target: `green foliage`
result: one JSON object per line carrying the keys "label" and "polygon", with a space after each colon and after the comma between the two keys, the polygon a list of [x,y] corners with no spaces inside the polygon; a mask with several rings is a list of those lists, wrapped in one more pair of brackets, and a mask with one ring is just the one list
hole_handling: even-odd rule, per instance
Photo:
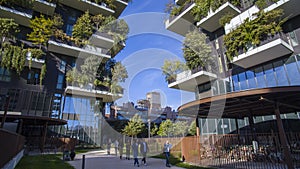
{"label": "green foliage", "polygon": [[52,18],[53,22],[53,25],[54,29],[61,29],[64,23],[63,24],[63,20],[61,16],[62,15],[60,15],[56,13],[53,15],[53,20]]}
{"label": "green foliage", "polygon": [[166,60],[165,59],[164,64],[161,69],[162,69],[164,76],[165,74],[165,79],[167,82],[171,82],[171,81],[176,79],[177,74],[184,71],[188,69],[186,65],[183,63],[177,60],[176,61]]}
{"label": "green foliage", "polygon": [[174,125],[172,121],[168,119],[167,120],[162,122],[159,127],[159,129],[157,133],[160,136],[168,136],[168,137],[173,135],[174,133]]}
{"label": "green foliage", "polygon": [[0,0],[0,5],[5,5],[10,7],[13,6],[17,5],[18,6],[28,9],[32,9],[33,7],[33,2],[36,0]]}
{"label": "green foliage", "polygon": [[194,120],[190,125],[188,131],[189,134],[193,136],[195,136],[197,133],[196,120]]}
{"label": "green foliage", "polygon": [[97,14],[99,15],[92,16],[91,19],[92,23],[96,30],[97,30],[101,27],[99,26],[102,26],[104,22],[105,24],[106,18],[106,17],[101,14]]}
{"label": "green foliage", "polygon": [[4,37],[10,38],[14,37],[13,35],[19,31],[18,24],[15,23],[13,19],[4,18],[0,18],[0,37],[2,38],[1,43],[3,43],[4,39]]}
{"label": "green foliage", "polygon": [[98,69],[101,62],[101,58],[98,57],[94,55],[92,55],[86,58],[85,59],[83,65],[80,66],[82,74],[83,75],[87,76],[86,77],[87,82],[85,83],[93,83],[95,78],[96,78],[97,72]]}
{"label": "green foliage", "polygon": [[221,6],[227,2],[229,2],[236,6],[240,6],[240,0],[196,0],[195,2],[196,6],[192,9],[191,13],[195,18],[196,21],[199,21],[207,16],[209,11],[212,10],[213,12],[219,8]]}
{"label": "green foliage", "polygon": [[152,127],[150,132],[151,136],[153,136],[157,134],[158,128],[156,124],[154,124],[153,127]]}
{"label": "green foliage", "polygon": [[188,127],[189,129],[188,122],[186,121],[176,121],[178,122],[174,123],[175,132],[174,134],[178,136],[180,135],[180,136],[184,137],[188,132]]}
{"label": "green foliage", "polygon": [[225,26],[226,23],[229,23],[234,16],[234,14],[230,12],[227,13],[220,18],[219,21],[220,25]]}
{"label": "green foliage", "polygon": [[30,20],[30,27],[32,30],[33,31],[29,34],[27,34],[28,40],[33,42],[33,44],[35,44],[40,45],[40,49],[41,47],[41,45],[45,45],[45,47],[50,37],[53,33],[53,21],[49,18],[45,18],[42,14],[40,17],[36,17],[32,20]]}
{"label": "green foliage", "polygon": [[256,6],[261,10],[265,8],[269,5],[271,4],[269,3],[275,3],[279,1],[280,0],[257,0],[255,3]]}
{"label": "green foliage", "polygon": [[47,71],[46,64],[43,64],[42,69],[41,67],[40,77],[39,81],[40,79],[40,85],[42,85],[43,80],[45,77]]}
{"label": "green foliage", "polygon": [[205,66],[212,62],[213,57],[212,52],[212,47],[207,44],[206,43],[206,35],[203,33],[201,33],[196,30],[193,31],[188,33],[185,38],[184,43],[183,51],[184,53],[184,57],[186,61],[186,64],[191,70],[196,68]]}
{"label": "green foliage", "polygon": [[88,40],[92,34],[93,32],[92,22],[88,11],[87,11],[80,17],[79,17],[75,24],[73,28],[72,36],[75,38],[82,40]]}
{"label": "green foliage", "polygon": [[249,48],[259,46],[260,42],[263,40],[267,39],[269,37],[281,32],[282,30],[281,25],[287,20],[285,19],[280,19],[283,14],[283,10],[279,9],[277,10],[273,10],[266,13],[263,10],[254,15],[256,15],[256,19],[252,20],[248,18],[237,28],[228,34],[224,36],[224,44],[227,50],[226,55],[230,61],[232,58],[238,55],[238,51],[243,50],[241,51],[246,52]]}
{"label": "green foliage", "polygon": [[137,114],[135,114],[130,120],[122,131],[124,135],[131,136],[135,137],[143,131],[145,127],[145,125],[142,120],[140,116]]}
{"label": "green foliage", "polygon": [[112,73],[112,81],[117,83],[121,82],[125,82],[125,81],[128,77],[128,73],[125,66],[123,66],[121,62],[116,62],[116,63],[113,68]]}

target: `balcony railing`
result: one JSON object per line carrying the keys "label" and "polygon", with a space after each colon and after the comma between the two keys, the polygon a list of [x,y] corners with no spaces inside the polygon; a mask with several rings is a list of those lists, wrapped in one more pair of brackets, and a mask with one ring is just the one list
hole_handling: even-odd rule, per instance
{"label": "balcony railing", "polygon": [[233,63],[240,66],[244,68],[249,68],[260,64],[280,57],[290,54],[294,51],[292,46],[288,43],[287,37],[283,34],[277,34],[273,36],[270,36],[266,39],[262,41],[261,42],[259,46],[255,47],[251,47],[246,51],[242,50],[244,49],[239,49],[238,54],[239,52],[239,55],[233,58]]}
{"label": "balcony railing", "polygon": [[84,12],[86,11],[90,11],[88,12],[93,15],[101,14],[107,16],[112,15],[116,12],[108,7],[105,3],[102,2],[97,4],[97,3],[89,1],[90,0],[59,0],[60,3],[71,7]]}
{"label": "balcony railing", "polygon": [[0,17],[5,18],[9,18],[14,19],[15,22],[21,25],[28,27],[30,24],[30,22],[29,22],[32,17],[32,10],[28,9],[25,9],[21,7],[10,7],[0,6]]}
{"label": "balcony railing", "polygon": [[33,3],[33,8],[34,10],[44,14],[52,16],[54,13],[56,6],[56,4],[52,3],[52,1],[49,2],[44,0],[35,0]]}
{"label": "balcony railing", "polygon": [[174,88],[183,90],[188,91],[195,92],[196,87],[201,84],[208,82],[217,78],[217,75],[213,73],[206,71],[206,69],[201,68],[197,68],[197,69],[185,71],[176,75],[176,80],[172,81],[168,85],[169,88]]}
{"label": "balcony railing", "polygon": [[48,42],[48,50],[52,52],[61,54],[73,57],[86,57],[92,55],[94,55],[108,59],[112,57],[108,55],[108,50],[92,46],[88,45],[84,46],[79,46],[74,43],[75,42],[67,41],[62,41],[58,39],[52,38]]}
{"label": "balcony railing", "polygon": [[241,13],[241,11],[229,2],[227,2],[221,6],[215,11],[213,12],[209,12],[207,16],[199,21],[196,25],[210,32],[212,32],[222,27],[219,22],[220,18],[228,13],[230,13],[236,16]]}
{"label": "balcony railing", "polygon": [[122,97],[123,95],[123,90],[119,92],[115,93],[110,92],[110,88],[103,86],[96,86],[96,87],[90,84],[83,86],[81,86],[75,83],[72,84],[67,86],[64,93],[77,96],[94,97],[98,97],[103,98],[103,101],[106,102],[111,102],[116,100]]}

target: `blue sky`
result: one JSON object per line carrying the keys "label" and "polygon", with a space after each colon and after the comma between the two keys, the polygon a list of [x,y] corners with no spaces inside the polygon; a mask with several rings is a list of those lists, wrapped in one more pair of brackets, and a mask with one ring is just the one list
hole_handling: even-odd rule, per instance
{"label": "blue sky", "polygon": [[171,60],[179,60],[184,61],[182,54],[182,45],[183,37],[165,29],[164,21],[168,16],[164,12],[165,6],[168,2],[168,0],[133,0],[123,12],[121,18],[125,20],[129,26],[130,31],[126,43],[126,47],[114,58],[118,61],[121,61],[126,68],[129,76],[125,83],[121,84],[124,88],[124,97],[115,102],[119,105],[125,102],[131,101],[135,103],[137,100],[146,98],[146,92],[157,91],[161,93],[162,103],[163,106],[170,106],[174,109],[177,109],[181,104],[194,100],[194,93],[186,92],[169,88],[167,82],[165,82],[164,75],[162,74],[161,67],[166,59]]}

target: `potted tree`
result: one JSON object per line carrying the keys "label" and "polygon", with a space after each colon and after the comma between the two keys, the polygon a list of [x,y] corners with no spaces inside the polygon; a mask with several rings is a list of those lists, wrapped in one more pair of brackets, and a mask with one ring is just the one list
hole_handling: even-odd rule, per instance
{"label": "potted tree", "polygon": [[183,63],[177,60],[166,60],[165,59],[164,64],[162,67],[163,74],[165,75],[165,80],[169,83],[171,83],[175,81],[176,79],[177,74],[186,70],[187,70],[187,66]]}

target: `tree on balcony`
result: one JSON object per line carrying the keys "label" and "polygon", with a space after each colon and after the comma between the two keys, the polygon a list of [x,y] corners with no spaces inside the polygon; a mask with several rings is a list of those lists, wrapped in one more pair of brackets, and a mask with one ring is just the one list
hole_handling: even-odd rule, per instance
{"label": "tree on balcony", "polygon": [[5,38],[14,38],[16,33],[19,32],[19,28],[18,27],[19,25],[15,23],[13,19],[4,18],[0,18],[0,29],[1,43],[1,47],[2,49],[2,44],[5,40]]}
{"label": "tree on balcony", "polygon": [[188,68],[192,70],[200,68],[204,68],[211,69],[215,68],[214,57],[212,50],[212,47],[206,43],[206,39],[207,39],[206,35],[203,33],[201,33],[196,30],[193,31],[188,33],[184,41],[183,47],[184,57],[186,61],[186,66],[187,64]]}
{"label": "tree on balcony", "polygon": [[268,12],[261,11],[254,15],[257,17],[253,21],[248,18],[239,27],[232,31],[228,34],[224,36],[224,42],[226,49],[226,55],[230,61],[233,57],[238,56],[240,52],[245,52],[252,48],[254,48],[260,45],[261,41],[268,39],[268,37],[274,36],[282,31],[282,25],[287,19],[280,19],[283,14],[283,10],[279,9],[277,10],[272,10]]}
{"label": "tree on balcony", "polygon": [[45,47],[47,43],[53,33],[53,22],[50,18],[46,18],[42,15],[39,16],[41,17],[35,17],[34,19],[30,20],[30,27],[32,30],[30,34],[27,34],[27,38],[28,40],[33,42],[33,44],[39,45],[40,50],[43,44]]}
{"label": "tree on balcony", "polygon": [[75,24],[73,28],[72,35],[74,38],[79,39],[82,41],[85,41],[89,39],[93,33],[93,28],[91,18],[88,11],[87,11],[80,17],[79,17]]}
{"label": "tree on balcony", "polygon": [[174,61],[170,60],[166,60],[165,59],[164,64],[161,68],[163,73],[165,76],[165,80],[169,83],[170,83],[176,80],[176,78],[177,74],[182,72],[188,69],[185,63],[183,63],[177,60]]}
{"label": "tree on balcony", "polygon": [[194,8],[192,9],[191,13],[195,18],[196,21],[199,21],[207,16],[210,11],[214,12],[215,11],[221,6],[227,2],[229,2],[235,6],[240,6],[240,0],[196,0],[195,3],[196,4]]}

